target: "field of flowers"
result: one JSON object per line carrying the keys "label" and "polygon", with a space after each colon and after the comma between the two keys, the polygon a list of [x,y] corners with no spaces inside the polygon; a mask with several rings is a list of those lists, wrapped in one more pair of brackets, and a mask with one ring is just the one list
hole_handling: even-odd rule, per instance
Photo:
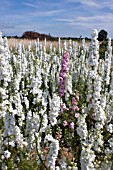
{"label": "field of flowers", "polygon": [[58,48],[57,52],[50,42],[49,51],[46,48],[47,43],[45,39],[43,47],[39,39],[34,44],[34,48],[32,48],[30,42],[26,49],[23,44],[19,43],[15,48],[9,48],[8,42],[7,38],[2,38],[2,34],[0,32],[0,169],[3,170],[113,170],[113,64],[111,40],[109,37],[104,57],[103,58],[99,52],[98,32],[94,29],[91,34],[91,41],[88,47],[83,38],[81,46],[76,42],[69,41],[68,48],[65,40],[62,48],[59,39],[58,44]]}

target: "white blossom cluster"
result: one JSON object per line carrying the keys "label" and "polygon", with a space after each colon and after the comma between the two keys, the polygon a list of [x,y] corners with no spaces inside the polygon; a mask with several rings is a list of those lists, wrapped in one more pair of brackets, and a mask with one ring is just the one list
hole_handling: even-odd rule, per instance
{"label": "white blossom cluster", "polygon": [[48,167],[52,170],[55,170],[55,164],[58,154],[59,148],[59,144],[58,140],[54,139],[51,135],[46,135],[45,140],[45,142],[49,142],[47,141],[51,142],[50,147],[50,148],[47,158],[47,163]]}
{"label": "white blossom cluster", "polygon": [[81,169],[83,170],[87,170],[85,169],[89,170],[92,169],[90,170],[95,170],[93,162],[94,162],[96,156],[94,152],[91,148],[93,147],[91,146],[93,145],[89,144],[86,146],[82,146],[81,157],[80,155]]}
{"label": "white blossom cluster", "polygon": [[83,115],[81,115],[78,119],[77,123],[78,125],[77,129],[76,129],[79,136],[80,136],[81,140],[87,140],[88,134],[87,125],[85,119],[87,115],[85,114]]}
{"label": "white blossom cluster", "polygon": [[57,118],[59,114],[60,106],[60,97],[55,94],[53,94],[53,98],[51,99],[50,97],[49,100],[50,105],[49,118],[50,123],[53,127],[56,123],[57,125]]}

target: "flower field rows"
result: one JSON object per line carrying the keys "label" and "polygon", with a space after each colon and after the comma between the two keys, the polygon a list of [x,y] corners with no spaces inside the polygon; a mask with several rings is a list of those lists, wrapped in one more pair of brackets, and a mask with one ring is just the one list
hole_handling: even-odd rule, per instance
{"label": "flower field rows", "polygon": [[98,33],[96,29],[92,30],[90,46],[88,47],[84,40],[82,40],[82,46],[70,41],[68,48],[65,40],[62,49],[61,47],[59,38],[58,45],[58,52],[52,47],[52,43],[50,44],[49,53],[47,53],[46,44],[46,39],[43,48],[41,42],[37,41],[34,45],[34,49],[32,49],[30,45],[26,49],[21,43],[14,49],[9,48],[7,38],[2,38],[2,33],[0,36],[0,168],[3,170],[80,170],[113,170],[113,64],[111,40],[109,37],[104,59],[100,56],[99,51]]}

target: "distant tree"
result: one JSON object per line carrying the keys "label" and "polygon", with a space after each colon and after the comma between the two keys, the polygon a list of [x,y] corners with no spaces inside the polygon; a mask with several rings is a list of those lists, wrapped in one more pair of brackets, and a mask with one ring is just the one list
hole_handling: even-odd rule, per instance
{"label": "distant tree", "polygon": [[107,31],[103,30],[101,30],[98,34],[98,40],[100,41],[107,40],[107,35],[108,35]]}

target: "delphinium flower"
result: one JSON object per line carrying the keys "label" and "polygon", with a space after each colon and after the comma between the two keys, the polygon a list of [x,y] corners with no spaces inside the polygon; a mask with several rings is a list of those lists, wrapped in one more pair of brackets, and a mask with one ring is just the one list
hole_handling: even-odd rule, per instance
{"label": "delphinium flower", "polygon": [[7,43],[7,39],[5,37],[3,40],[2,35],[1,33],[0,38],[0,80],[4,82],[5,83],[1,84],[2,88],[4,85],[4,88],[7,88],[8,84],[8,82],[12,81],[10,79],[10,62],[9,64],[10,58],[9,51]]}
{"label": "delphinium flower", "polygon": [[33,77],[31,77],[31,80],[27,86],[27,87],[29,91],[28,98],[32,93],[33,99],[32,105],[34,105],[32,106],[37,105],[37,102],[40,102],[42,98],[42,89],[40,88],[42,84],[42,81],[41,70],[38,65],[38,64],[33,67],[35,68],[34,71],[36,73],[33,73]]}
{"label": "delphinium flower", "polygon": [[[97,101],[96,103],[98,102],[96,98],[100,97],[99,96],[97,97],[96,95],[100,95],[96,93],[100,93],[101,89],[101,85],[100,84],[100,89],[96,89],[98,90],[94,89],[93,84],[96,78],[97,79],[99,78],[97,70],[98,70],[98,66],[99,52],[98,54],[99,47],[97,37],[98,39],[98,34],[97,30],[93,30],[92,33],[92,39],[90,47],[89,58],[89,64],[88,79],[88,88],[87,99],[86,99],[88,103],[89,101],[89,111],[94,103],[92,100],[96,100]],[[96,86],[94,87],[96,88]]]}
{"label": "delphinium flower", "polygon": [[78,42],[74,42],[73,40],[72,47],[72,55],[73,59],[76,59],[77,55],[78,46]]}
{"label": "delphinium flower", "polygon": [[42,47],[42,42],[39,42],[39,58],[41,65],[42,63],[42,58],[43,54]]}
{"label": "delphinium flower", "polygon": [[113,133],[113,124],[109,123],[110,124],[106,125],[106,130],[111,133]]}
{"label": "delphinium flower", "polygon": [[37,38],[37,52],[39,55],[39,46],[40,42],[39,38]]}
{"label": "delphinium flower", "polygon": [[53,46],[52,48],[52,42],[50,42],[49,51],[50,57],[52,54],[53,48],[52,50]]}
{"label": "delphinium flower", "polygon": [[75,113],[75,118],[78,118],[79,117],[79,113]]}
{"label": "delphinium flower", "polygon": [[98,68],[98,72],[101,78],[102,88],[103,91],[104,89],[104,83],[105,79],[104,81],[105,77],[105,68],[104,64],[105,66],[104,60],[100,59],[99,58],[99,62],[98,65],[99,63]]}
{"label": "delphinium flower", "polygon": [[68,168],[68,166],[65,158],[61,158],[59,161],[60,167],[60,169],[64,170]]}
{"label": "delphinium flower", "polygon": [[48,123],[47,108],[47,97],[49,97],[44,95],[46,94],[43,94],[42,97],[41,105],[42,105],[39,110],[39,114],[41,115],[42,122],[40,131],[42,132],[46,132],[45,131],[47,127]]}
{"label": "delphinium flower", "polygon": [[44,59],[45,63],[46,61],[47,57],[46,59],[47,56],[46,53],[46,49],[47,43],[46,36],[44,40],[44,45],[43,49],[45,58]]}
{"label": "delphinium flower", "polygon": [[17,58],[16,62],[16,66],[18,70],[18,71],[21,75],[21,71],[22,57],[22,45],[23,44],[19,43],[18,48],[18,55],[15,57]]}
{"label": "delphinium flower", "polygon": [[[74,117],[75,119],[76,120],[79,116],[79,110],[80,110],[78,106],[78,104],[79,96],[76,97],[78,98],[74,97],[72,99],[71,110],[68,108],[67,108],[65,103],[62,103],[61,108],[61,114],[63,114],[64,115],[64,119],[63,124],[64,127],[69,126],[70,129],[74,129],[75,127],[75,123],[73,119]],[[66,115],[68,112],[70,119],[69,120],[65,120],[65,115],[64,112],[67,111]]]}
{"label": "delphinium flower", "polygon": [[79,64],[80,68],[79,71],[78,80],[79,82],[81,79],[83,85],[83,83],[86,83],[86,80],[88,72],[87,65],[86,66],[87,62],[86,63],[88,56],[87,55],[87,51],[85,41],[83,38],[82,43],[81,52],[79,60]]}
{"label": "delphinium flower", "polygon": [[[88,169],[94,169],[94,165],[95,159],[96,158],[95,153],[92,149],[93,145],[94,146],[94,137],[93,139],[94,135],[96,139],[99,137],[98,134],[101,133],[101,130],[100,131],[95,127],[92,131],[92,126],[89,128],[90,127],[86,125],[89,125],[88,118],[90,118],[92,123],[94,119],[98,122],[99,121],[103,122],[104,125],[105,118],[104,111],[100,106],[100,102],[101,94],[100,95],[101,89],[101,79],[99,75],[98,74],[98,69],[99,51],[99,44],[97,38],[98,38],[98,34],[97,30],[93,30],[92,33],[92,38],[89,50],[89,65],[87,87],[88,90],[87,95],[86,101],[87,101],[88,108],[85,109],[83,115],[80,115],[77,122],[79,126],[77,128],[77,133],[79,134],[82,147],[81,156],[82,156],[81,160],[81,169],[83,170],[84,168]],[[84,158],[82,155],[84,151],[85,154],[86,147],[87,149],[90,145],[90,149],[86,150],[90,153],[86,153],[86,154]],[[91,151],[92,156],[92,160],[90,162],[90,155],[89,157]],[[98,143],[98,147],[99,146],[99,142],[98,139],[95,143],[95,144]],[[91,116],[92,113],[92,116],[94,112],[94,117]],[[102,118],[103,114],[104,116],[103,121]],[[94,147],[94,150],[98,149]],[[101,135],[101,134],[100,134],[100,137],[102,140]],[[86,155],[87,157],[87,163],[86,160]],[[96,133],[96,130],[97,131],[99,132]],[[103,141],[100,144],[102,146],[101,144]],[[88,139],[89,137],[89,141]],[[85,144],[85,148],[84,146]]]}
{"label": "delphinium flower", "polygon": [[52,93],[55,93],[57,89],[57,80],[58,78],[56,73],[57,71],[57,64],[55,63],[54,62],[51,70],[50,80],[51,82]]}
{"label": "delphinium flower", "polygon": [[71,122],[69,126],[71,129],[74,129],[74,122]]}
{"label": "delphinium flower", "polygon": [[112,170],[113,167],[112,162],[107,159],[107,155],[101,165],[101,169],[104,170],[104,169],[108,170]]}
{"label": "delphinium flower", "polygon": [[73,54],[72,53],[72,40],[70,38],[68,48],[69,55]]}
{"label": "delphinium flower", "polygon": [[22,149],[27,146],[27,143],[24,139],[24,137],[19,127],[19,126],[16,125],[14,130],[15,132],[15,136],[14,134],[15,138],[15,142],[17,147],[18,148]]}
{"label": "delphinium flower", "polygon": [[62,54],[67,50],[67,42],[65,40],[63,43]]}
{"label": "delphinium flower", "polygon": [[94,82],[94,89],[92,103],[94,110],[94,119],[98,121],[101,121],[104,126],[104,123],[106,118],[104,110],[102,105],[100,105],[101,97],[101,89],[102,91],[101,86],[101,77],[97,76]]}
{"label": "delphinium flower", "polygon": [[10,158],[11,153],[7,150],[5,151],[4,152],[4,156],[6,159]]}
{"label": "delphinium flower", "polygon": [[23,99],[23,101],[25,104],[26,109],[29,109],[29,101],[27,97],[25,96]]}
{"label": "delphinium flower", "polygon": [[65,103],[62,103],[61,106],[61,113],[62,113],[67,110],[68,112],[69,108],[68,109]]}
{"label": "delphinium flower", "polygon": [[30,52],[31,48],[31,43],[30,41],[27,48],[28,52]]}
{"label": "delphinium flower", "polygon": [[92,98],[92,104],[91,109],[92,107],[94,111],[93,116],[93,120],[97,121],[95,123],[95,125],[93,131],[90,135],[94,137],[93,138],[94,142],[93,141],[94,149],[95,151],[100,152],[104,142],[103,139],[103,134],[102,136],[103,130],[103,128],[105,124],[106,118],[105,109],[104,105],[101,105],[102,96],[101,95],[102,87],[101,89],[102,84],[101,86],[101,81],[102,81],[100,76],[98,75],[97,75],[94,81],[94,86],[93,84],[94,90]]}
{"label": "delphinium flower", "polygon": [[26,134],[28,137],[27,142],[28,140],[28,149],[30,150],[34,148],[34,143],[35,139],[34,136],[33,127],[35,124],[38,129],[38,126],[39,116],[37,115],[38,116],[33,118],[31,110],[30,109],[27,113],[26,118]]}
{"label": "delphinium flower", "polygon": [[[6,159],[9,159],[11,155],[11,153],[13,149],[15,146],[15,138],[14,140],[15,134],[15,120],[13,115],[8,113],[8,110],[5,114],[4,119],[4,125],[0,124],[2,125],[2,133],[0,132],[0,155],[1,155],[0,158],[0,163],[2,158],[2,165],[6,163]],[[1,166],[1,162],[0,164]]]}
{"label": "delphinium flower", "polygon": [[1,110],[0,111],[0,119],[1,119],[5,116],[7,109],[6,104],[10,103],[8,101],[8,96],[6,92],[6,89],[2,87],[0,87],[0,97],[1,101],[0,106]]}
{"label": "delphinium flower", "polygon": [[37,112],[33,113],[35,112],[32,113],[30,110],[27,114],[26,119],[26,134],[28,137],[27,136],[28,147],[26,147],[30,150],[32,150],[36,148],[36,143],[37,141],[37,146],[38,152],[40,152],[40,148],[41,138],[42,133],[44,130],[44,128],[40,131],[39,127],[41,122],[40,123],[40,118]]}
{"label": "delphinium flower", "polygon": [[105,53],[105,84],[108,85],[109,85],[110,81],[110,75],[111,65],[112,51],[111,40],[109,37],[108,42],[107,51]]}
{"label": "delphinium flower", "polygon": [[67,101],[69,97],[72,93],[72,76],[68,74],[67,75],[65,83],[65,98]]}
{"label": "delphinium flower", "polygon": [[28,63],[25,53],[22,53],[22,57],[21,62],[22,62],[21,69],[22,78],[24,78],[26,76],[27,78],[28,74],[28,68],[27,70]]}
{"label": "delphinium flower", "polygon": [[4,150],[4,152],[1,157],[2,162],[1,160],[0,163],[0,168],[3,170],[7,170],[8,166],[7,167],[6,159],[8,162],[8,160],[11,156],[11,152],[8,150]]}
{"label": "delphinium flower", "polygon": [[60,56],[61,52],[61,47],[60,44],[61,46],[60,42],[61,44],[60,39],[59,37],[58,42],[58,52]]}
{"label": "delphinium flower", "polygon": [[86,120],[85,120],[87,115],[85,113],[84,115],[80,115],[77,120],[77,122],[78,126],[76,130],[77,130],[77,133],[80,137],[81,142],[83,140],[87,141],[86,140],[88,137],[88,132],[87,127]]}
{"label": "delphinium flower", "polygon": [[62,97],[63,97],[65,93],[65,88],[66,76],[68,72],[69,68],[69,53],[68,52],[64,52],[62,61],[61,68],[59,75],[59,85],[60,83],[59,96]]}
{"label": "delphinium flower", "polygon": [[77,94],[76,96],[72,98],[72,113],[77,113],[80,109],[78,105],[79,97]]}
{"label": "delphinium flower", "polygon": [[[47,111],[47,100],[48,92],[45,90],[40,97],[41,98],[34,98],[32,107],[34,104],[34,111],[32,108],[32,111],[28,112],[26,118],[26,126],[27,130],[26,128],[28,138],[28,142],[29,146],[28,144],[30,150],[34,149],[38,150],[37,156],[40,151],[41,153],[40,146],[42,138],[42,133],[45,133],[46,130],[48,125],[48,119],[46,109]],[[38,96],[39,89],[37,89],[37,94]]]}
{"label": "delphinium flower", "polygon": [[93,88],[92,83],[93,85],[93,79],[94,81],[96,74],[97,76],[98,62],[99,57],[99,53],[98,49],[99,51],[99,46],[97,38],[98,38],[98,34],[97,30],[93,30],[92,33],[92,38],[89,51],[89,64],[88,79],[88,91],[87,98],[87,102],[91,100],[92,96]]}
{"label": "delphinium flower", "polygon": [[[106,131],[105,127],[107,127],[106,125],[110,123],[111,119],[107,118],[110,117],[107,115],[112,115],[111,112],[112,108],[110,111],[110,103],[111,99],[109,96],[109,87],[108,89],[110,79],[111,61],[111,52],[108,56],[109,52],[106,52],[105,57],[105,61],[103,61],[99,59],[99,63],[95,58],[97,55],[97,60],[98,58],[98,46],[96,46],[96,44],[98,45],[95,40],[91,46],[92,47],[92,52],[90,52],[91,57],[92,56],[89,61],[90,66],[90,70],[88,78],[88,93],[87,97],[88,107],[88,114],[89,114],[91,119],[90,119],[92,123],[91,128],[89,132],[89,141],[92,145],[92,147],[95,152],[96,153],[102,154],[106,151],[104,151],[104,147],[106,148],[105,150],[107,150],[106,145],[105,147],[106,143],[104,140],[106,140],[106,135],[105,137],[106,132],[104,131]],[[100,159],[98,155],[95,157],[94,165],[96,169],[97,165],[100,167],[102,162],[102,159],[100,162],[99,159]],[[110,50],[111,51],[111,47],[109,44]],[[103,157],[103,162],[104,160],[104,155]],[[94,37],[97,38],[97,36]],[[96,60],[92,60],[92,59],[94,59]],[[107,80],[106,78],[107,76]]]}
{"label": "delphinium flower", "polygon": [[82,68],[84,65],[86,54],[86,46],[85,39],[83,39],[82,42],[82,46],[80,58]]}
{"label": "delphinium flower", "polygon": [[35,41],[34,44],[34,50],[36,56],[37,54],[37,50],[38,52],[37,45],[37,41]]}
{"label": "delphinium flower", "polygon": [[[107,142],[106,146],[105,147],[104,151],[106,155],[106,159],[107,161],[105,161],[104,166],[108,166],[110,170],[111,168],[112,170],[112,166],[110,169],[110,164],[112,164],[112,160],[113,151],[112,146],[113,148],[113,141],[112,137],[113,129],[113,122],[112,124],[113,116],[113,77],[112,60],[112,51],[111,40],[109,37],[108,42],[107,51],[105,53],[105,65],[104,65],[105,70],[104,81],[105,79],[104,86],[104,92],[103,92],[106,99],[106,103],[105,108],[106,115],[105,128],[107,136],[106,134],[104,137]],[[108,160],[108,157],[112,159],[110,160],[111,159]]]}
{"label": "delphinium flower", "polygon": [[65,120],[64,119],[63,124],[64,127],[68,125],[67,121]]}
{"label": "delphinium flower", "polygon": [[46,135],[45,140],[45,142],[51,142],[50,147],[49,154],[48,152],[47,159],[47,165],[51,170],[55,170],[56,160],[58,155],[59,147],[59,141],[55,139],[50,135]]}
{"label": "delphinium flower", "polygon": [[11,136],[14,135],[15,121],[15,120],[14,116],[9,114],[10,113],[6,113],[4,118],[5,118],[4,130],[3,134],[4,138],[5,136],[6,138]]}
{"label": "delphinium flower", "polygon": [[113,104],[113,70],[111,70],[111,76],[110,80],[111,78],[110,82],[109,87],[110,85],[109,94],[109,101],[106,95],[107,101],[106,103],[107,105],[106,109],[108,114],[107,115],[106,123],[109,124],[113,118],[113,106],[112,108]]}
{"label": "delphinium flower", "polygon": [[112,51],[111,40],[109,37],[108,42],[107,51],[105,53],[105,62],[104,67],[105,71],[104,69],[105,74],[104,81],[105,81],[104,84],[104,94],[106,97],[106,106],[105,110],[107,114],[106,115],[106,124],[109,124],[111,121],[113,116],[112,112],[113,108],[112,106],[113,102],[113,97],[112,93],[113,85],[113,76],[112,61],[111,63],[112,57]]}
{"label": "delphinium flower", "polygon": [[[0,160],[0,162],[2,158],[5,159],[3,158],[7,159],[10,158],[10,151],[7,150],[7,148],[9,147],[9,143],[13,140],[11,140],[11,136],[14,137],[14,129],[13,118],[12,113],[10,117],[9,114],[9,107],[10,103],[9,98],[9,91],[8,87],[11,81],[11,76],[12,72],[10,62],[10,53],[9,51],[7,38],[2,38],[2,33],[0,33],[0,120],[1,124],[0,139],[1,140],[0,142],[1,146],[0,153],[1,151],[0,156],[1,154]],[[5,160],[2,160],[2,164],[5,168]],[[0,164],[1,166],[1,162]]]}
{"label": "delphinium flower", "polygon": [[12,103],[14,106],[15,107],[17,116],[21,117],[22,116],[21,112],[22,114],[23,105],[22,107],[21,98],[21,94],[19,93],[15,93],[12,100]]}
{"label": "delphinium flower", "polygon": [[95,159],[96,156],[93,150],[92,149],[92,145],[90,144],[86,146],[82,146],[81,156],[80,156],[81,170],[87,170],[85,169],[90,170],[95,170],[94,163],[93,163]]}
{"label": "delphinium flower", "polygon": [[55,94],[53,94],[53,98],[51,99],[49,99],[50,107],[49,116],[49,120],[52,126],[55,126],[53,125],[57,124],[57,118],[59,114],[60,106],[60,97]]}

